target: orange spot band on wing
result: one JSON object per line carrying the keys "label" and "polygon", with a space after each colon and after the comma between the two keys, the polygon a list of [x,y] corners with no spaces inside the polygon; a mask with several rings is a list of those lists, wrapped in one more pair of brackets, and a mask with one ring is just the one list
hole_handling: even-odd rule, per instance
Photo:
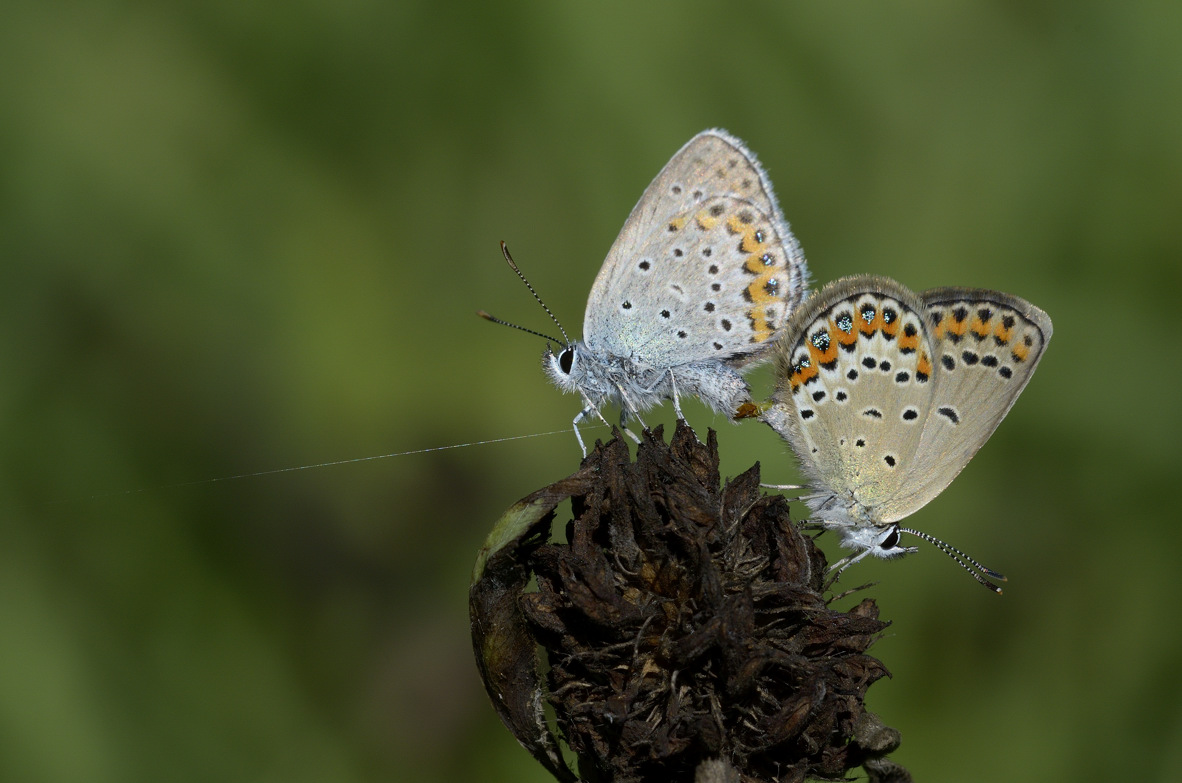
{"label": "orange spot band on wing", "polygon": [[794,390],[803,384],[816,377],[819,372],[815,363],[810,365],[801,367],[793,373],[790,378],[790,382]]}
{"label": "orange spot band on wing", "polygon": [[808,342],[808,348],[813,365],[821,365],[830,363],[836,360],[838,350],[837,343],[833,338],[832,329],[828,330],[829,339],[828,348],[822,352],[818,347],[814,345],[811,339]]}
{"label": "orange spot band on wing", "polygon": [[705,210],[700,210],[695,216],[695,221],[700,228],[708,231],[713,229],[719,223],[719,218],[712,216]]}
{"label": "orange spot band on wing", "polygon": [[748,228],[743,237],[740,247],[743,253],[760,254],[765,249],[765,244],[758,241],[756,237],[756,233],[754,229]]}
{"label": "orange spot band on wing", "polygon": [[686,217],[679,217],[673,219],[669,221],[668,226],[671,230],[677,231],[682,229],[686,222]]}
{"label": "orange spot band on wing", "polygon": [[[727,225],[742,227],[741,251],[750,253],[744,263],[745,270],[757,276],[746,288],[746,293],[753,306],[746,314],[751,321],[754,333],[752,342],[763,342],[773,335],[773,327],[769,320],[766,306],[777,304],[782,294],[780,288],[768,285],[775,277],[779,270],[765,263],[763,259],[764,244],[755,240],[755,227],[739,222],[736,217],[732,217]],[[787,292],[787,286],[783,286],[783,291]]]}
{"label": "orange spot band on wing", "polygon": [[[745,293],[752,305],[746,314],[751,323],[753,333],[749,341],[756,343],[764,342],[773,336],[775,327],[774,320],[779,312],[776,307],[790,291],[789,287],[771,284],[781,270],[777,269],[771,256],[765,261],[767,241],[759,241],[759,231],[754,224],[742,220],[738,214],[727,216],[725,226],[730,233],[741,235],[739,251],[748,255],[743,264],[744,271],[756,276],[745,289]],[[696,219],[703,228],[714,228],[720,219],[711,217],[705,210],[696,214]],[[768,305],[774,307],[769,312]]]}
{"label": "orange spot band on wing", "polygon": [[916,368],[916,372],[930,377],[932,370],[932,366],[925,352],[924,354],[921,354]]}
{"label": "orange spot band on wing", "polygon": [[754,309],[747,313],[752,323],[753,333],[750,340],[755,343],[761,343],[771,338],[773,331],[766,317],[763,316],[760,311]]}
{"label": "orange spot band on wing", "polygon": [[975,335],[982,339],[988,336],[991,332],[990,325],[991,321],[987,322],[982,321],[978,315],[972,321],[970,328]]}
{"label": "orange spot band on wing", "polygon": [[853,345],[858,340],[858,332],[854,330],[847,332],[837,327],[836,323],[830,319],[830,335],[835,338],[838,343],[846,346]]}
{"label": "orange spot band on wing", "polygon": [[749,272],[753,274],[762,276],[769,271],[768,267],[762,260],[760,256],[753,254],[748,257],[744,264],[744,268]]}
{"label": "orange spot band on wing", "polygon": [[1021,362],[1026,361],[1030,353],[1030,347],[1020,343],[1013,347],[1012,351],[1012,355],[1015,360]]}
{"label": "orange spot band on wing", "polygon": [[861,333],[867,336],[873,336],[877,330],[881,328],[883,323],[881,307],[876,307],[875,312],[875,316],[870,322],[866,322],[859,312],[856,318]]}
{"label": "orange spot band on wing", "polygon": [[755,306],[748,314],[750,318],[755,318],[758,314],[754,311],[761,306],[775,302],[777,297],[766,290],[765,285],[769,276],[761,275],[746,288],[747,292]]}

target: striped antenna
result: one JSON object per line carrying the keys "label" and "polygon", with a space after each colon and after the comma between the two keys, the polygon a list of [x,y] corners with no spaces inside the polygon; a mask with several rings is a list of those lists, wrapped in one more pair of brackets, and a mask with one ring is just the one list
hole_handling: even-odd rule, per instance
{"label": "striped antenna", "polygon": [[[980,574],[1002,581],[1007,581],[1006,577],[1000,573],[986,567],[959,550],[943,541],[928,534],[908,528],[898,527],[898,531],[917,536],[935,546],[959,564],[978,582],[998,594],[1002,594],[1002,589],[982,576]],[[981,573],[974,572],[974,568]]]}
{"label": "striped antenna", "polygon": [[510,267],[517,275],[563,335],[563,340],[561,341],[538,332],[492,316],[484,311],[478,311],[477,315],[492,322],[518,329],[570,347],[571,341],[561,324],[553,313],[540,297],[531,284],[513,260],[505,242],[501,241],[500,245],[505,259]]}

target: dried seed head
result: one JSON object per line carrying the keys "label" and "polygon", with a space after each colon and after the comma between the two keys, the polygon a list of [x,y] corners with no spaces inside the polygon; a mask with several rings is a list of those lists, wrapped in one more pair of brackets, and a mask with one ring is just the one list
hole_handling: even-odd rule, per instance
{"label": "dried seed head", "polygon": [[[579,777],[586,780],[648,781],[740,780],[745,781],[798,781],[811,777],[840,778],[859,765],[885,780],[906,781],[906,771],[882,758],[898,746],[898,735],[864,710],[864,692],[888,670],[864,651],[888,624],[877,619],[876,604],[869,598],[847,613],[830,610],[821,594],[825,557],[790,521],[785,498],[760,494],[758,464],[720,489],[716,437],[711,431],[706,446],[681,422],[670,445],[647,433],[634,463],[619,438],[596,448],[577,473],[524,499],[497,525],[478,561],[470,596],[477,661],[502,720],[559,781],[577,780],[563,762],[541,706],[544,698],[553,708],[560,733],[578,759]],[[547,543],[556,505],[570,497],[574,519],[566,525],[566,543]],[[538,648],[549,666],[544,687],[538,673]],[[525,592],[531,576],[536,578],[537,592]]]}

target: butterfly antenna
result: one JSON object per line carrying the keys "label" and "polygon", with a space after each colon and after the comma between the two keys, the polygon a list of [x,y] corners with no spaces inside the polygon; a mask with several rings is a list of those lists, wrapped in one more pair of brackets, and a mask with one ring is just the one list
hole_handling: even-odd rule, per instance
{"label": "butterfly antenna", "polygon": [[482,310],[478,310],[477,315],[484,319],[500,325],[504,325],[510,327],[541,337],[549,341],[557,343],[562,342],[557,339],[534,330],[497,318]]}
{"label": "butterfly antenna", "polygon": [[515,263],[512,258],[505,242],[501,240],[500,244],[504,257],[510,267],[527,287],[530,292],[536,300],[555,324],[564,337],[564,345],[571,345],[569,337],[556,317],[540,297],[536,291]]}
{"label": "butterfly antenna", "polygon": [[1007,581],[1006,577],[1000,573],[986,567],[959,550],[943,541],[928,534],[908,528],[898,527],[900,531],[914,535],[935,546],[959,564],[978,582],[998,594],[1002,594],[1002,589],[975,572],[973,568],[986,575],[1000,581]]}

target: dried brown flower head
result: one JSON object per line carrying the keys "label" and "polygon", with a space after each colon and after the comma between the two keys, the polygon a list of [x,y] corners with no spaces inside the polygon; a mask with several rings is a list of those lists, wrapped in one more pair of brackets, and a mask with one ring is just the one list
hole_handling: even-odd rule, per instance
{"label": "dried brown flower head", "polygon": [[[839,779],[863,765],[873,780],[907,781],[907,771],[883,758],[898,746],[898,734],[864,710],[866,688],[889,672],[865,651],[888,623],[878,620],[876,604],[868,598],[847,613],[830,610],[821,594],[826,558],[791,522],[785,498],[760,492],[758,464],[720,488],[716,435],[702,445],[688,426],[680,422],[670,445],[663,444],[660,430],[645,435],[634,463],[619,437],[596,448],[575,474],[522,500],[503,517],[479,555],[470,595],[474,643],[483,679],[501,718],[517,737],[559,780],[620,781],[800,781],[810,778]],[[566,543],[549,543],[555,508],[570,497],[574,518],[566,526]],[[577,759],[578,777],[566,766],[542,705],[551,705],[561,735]],[[546,665],[545,685],[539,671],[539,650]],[[538,590],[526,591],[532,576]]]}

